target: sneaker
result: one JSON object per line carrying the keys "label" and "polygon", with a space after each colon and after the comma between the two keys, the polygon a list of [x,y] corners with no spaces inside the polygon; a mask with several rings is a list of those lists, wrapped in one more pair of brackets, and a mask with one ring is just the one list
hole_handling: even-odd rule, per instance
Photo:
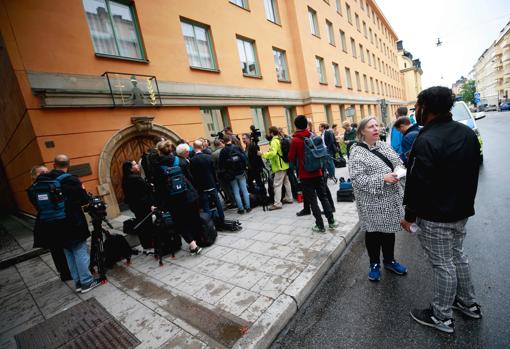
{"label": "sneaker", "polygon": [[380,266],[380,264],[378,263],[371,263],[369,269],[368,275],[368,279],[371,281],[379,281],[381,277]]}
{"label": "sneaker", "polygon": [[296,213],[296,216],[300,217],[303,216],[309,215],[312,213],[309,211],[307,211],[303,209],[303,210],[300,211]]}
{"label": "sneaker", "polygon": [[83,294],[88,292],[94,288],[101,285],[101,281],[97,279],[94,279],[90,284],[86,286],[82,286],[81,293]]}
{"label": "sneaker", "polygon": [[75,289],[76,293],[80,293],[82,290],[81,282],[80,284],[79,282],[75,285],[76,287]]}
{"label": "sneaker", "polygon": [[333,222],[328,224],[328,226],[329,230],[333,230],[336,229],[339,225],[334,219]]}
{"label": "sneaker", "polygon": [[312,227],[312,231],[314,232],[321,233],[325,233],[325,231],[326,231],[324,227],[319,227],[318,225],[314,225],[316,226]]}
{"label": "sneaker", "polygon": [[468,306],[464,304],[461,300],[456,297],[455,296],[454,304],[453,302],[452,308],[461,312],[467,316],[468,316],[475,319],[479,319],[482,317],[481,308],[477,303],[473,303],[472,305]]}
{"label": "sneaker", "polygon": [[251,208],[247,208],[246,211],[246,213],[249,213],[253,210]]}
{"label": "sneaker", "polygon": [[292,200],[282,200],[282,203],[285,204],[292,204],[295,202]]}
{"label": "sneaker", "polygon": [[403,275],[407,273],[407,269],[405,266],[394,260],[390,263],[384,263],[384,268],[391,271],[396,274],[399,275]]}
{"label": "sneaker", "polygon": [[190,249],[190,255],[195,256],[200,254],[202,250],[202,248],[198,246],[194,249]]}
{"label": "sneaker", "polygon": [[269,206],[268,210],[271,211],[275,210],[282,209],[282,206],[278,206],[273,204],[274,205]]}
{"label": "sneaker", "polygon": [[442,320],[437,319],[433,314],[433,309],[430,307],[426,309],[413,309],[410,313],[411,317],[417,322],[422,325],[428,326],[436,329],[443,332],[450,333],[454,333],[454,321],[452,317],[452,319]]}
{"label": "sneaker", "polygon": [[245,212],[245,210],[243,209],[238,209],[237,213],[240,214],[244,214]]}

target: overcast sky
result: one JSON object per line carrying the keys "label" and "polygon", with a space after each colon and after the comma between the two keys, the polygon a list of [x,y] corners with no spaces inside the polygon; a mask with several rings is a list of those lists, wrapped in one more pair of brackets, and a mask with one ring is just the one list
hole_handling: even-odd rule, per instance
{"label": "overcast sky", "polygon": [[[399,39],[403,41],[405,49],[421,60],[423,72],[422,81],[423,88],[438,85],[444,85],[449,87],[462,75],[467,76],[480,56],[493,42],[498,36],[500,31],[510,19],[510,0],[375,0],[395,31]],[[435,46],[438,36],[443,43],[439,48]]]}

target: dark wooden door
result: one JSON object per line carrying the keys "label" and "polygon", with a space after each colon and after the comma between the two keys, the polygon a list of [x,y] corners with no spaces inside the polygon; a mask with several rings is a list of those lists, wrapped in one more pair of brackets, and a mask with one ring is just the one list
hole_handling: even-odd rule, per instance
{"label": "dark wooden door", "polygon": [[141,155],[147,151],[153,144],[153,136],[139,136],[134,138],[133,138],[123,144],[115,153],[113,157],[111,169],[111,180],[118,203],[120,206],[124,201],[124,194],[122,188],[122,165],[125,160],[134,160],[139,162]]}

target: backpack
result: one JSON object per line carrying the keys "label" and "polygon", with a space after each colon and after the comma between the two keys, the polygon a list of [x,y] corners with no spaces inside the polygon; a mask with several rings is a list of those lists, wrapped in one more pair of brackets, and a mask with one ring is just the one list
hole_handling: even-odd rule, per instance
{"label": "backpack", "polygon": [[287,136],[280,138],[281,150],[282,155],[280,156],[283,161],[287,163],[289,163],[289,160],[288,155],[290,150],[291,144],[291,138]]}
{"label": "backpack", "polygon": [[214,222],[212,218],[209,214],[203,212],[200,213],[200,217],[202,228],[197,237],[196,240],[197,245],[201,247],[207,247],[212,245],[215,241],[217,237],[217,231]]}
{"label": "backpack", "polygon": [[62,180],[71,176],[71,174],[65,173],[53,179],[42,179],[35,182],[29,190],[32,200],[37,208],[39,220],[43,222],[51,222],[66,219],[65,204],[66,199],[62,190],[61,182]]}
{"label": "backpack", "polygon": [[228,156],[226,162],[227,171],[234,177],[238,175],[243,174],[246,169],[247,164],[245,156],[236,146],[232,146],[228,151]]}
{"label": "backpack", "polygon": [[328,151],[324,144],[322,138],[312,135],[304,138],[304,169],[309,172],[313,172],[322,169],[328,155]]}
{"label": "backpack", "polygon": [[107,233],[106,238],[103,245],[104,250],[105,262],[105,268],[111,269],[119,261],[125,258],[128,265],[130,264],[131,256],[133,253],[131,248],[125,237],[119,235],[115,235]]}
{"label": "backpack", "polygon": [[162,257],[170,254],[174,258],[176,252],[180,250],[182,245],[181,236],[175,231],[174,227],[174,223],[170,213],[168,212],[158,212],[156,215],[156,221],[154,222],[155,232],[155,254],[159,260],[159,264],[162,265]]}
{"label": "backpack", "polygon": [[188,188],[187,184],[186,179],[179,164],[179,159],[176,155],[172,166],[166,166],[162,165],[160,166],[163,172],[163,174],[166,180],[166,187],[167,191],[170,196],[176,196],[183,193],[187,192]]}
{"label": "backpack", "polygon": [[337,192],[337,201],[340,202],[353,202],[355,199],[353,191],[352,183],[349,177],[346,181],[342,176],[339,181],[339,189]]}

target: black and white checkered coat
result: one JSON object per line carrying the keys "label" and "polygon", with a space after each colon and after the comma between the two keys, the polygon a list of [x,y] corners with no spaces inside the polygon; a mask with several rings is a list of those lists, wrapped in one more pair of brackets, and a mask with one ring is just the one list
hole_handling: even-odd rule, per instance
{"label": "black and white checkered coat", "polygon": [[[396,233],[401,231],[400,220],[404,217],[403,200],[403,181],[393,184],[385,183],[383,178],[385,174],[392,172],[390,168],[379,158],[367,149],[354,144],[350,151],[348,167],[353,186],[359,216],[362,227],[365,231],[374,232]],[[385,142],[377,141],[374,148],[384,155],[391,161],[395,168],[403,166],[402,162],[396,152]]]}

